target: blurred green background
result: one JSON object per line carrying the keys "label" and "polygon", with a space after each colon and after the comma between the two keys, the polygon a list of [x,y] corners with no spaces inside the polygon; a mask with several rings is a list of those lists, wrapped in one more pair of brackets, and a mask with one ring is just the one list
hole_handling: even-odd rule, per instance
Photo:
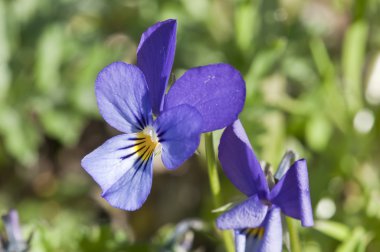
{"label": "blurred green background", "polygon": [[[135,64],[137,46],[142,32],[155,22],[169,18],[178,19],[177,49],[173,71],[177,78],[188,68],[219,62],[230,63],[243,74],[247,85],[247,100],[241,119],[259,158],[276,166],[287,149],[292,149],[308,161],[310,185],[316,223],[314,228],[300,229],[303,251],[380,251],[380,121],[380,4],[378,0],[290,0],[268,1],[216,0],[140,1],[60,0],[0,0],[0,214],[4,214],[10,208],[16,208],[19,212],[25,236],[33,232],[32,251],[157,251],[161,249],[173,250],[183,238],[176,223],[189,219],[203,219],[202,225],[194,225],[196,230],[188,240],[195,240],[192,248],[198,251],[223,251],[221,240],[215,233],[212,223],[217,214],[211,213],[212,207],[202,145],[199,153],[174,172],[168,172],[157,162],[152,192],[144,206],[136,212],[129,213],[113,209],[100,197],[100,190],[95,183],[80,167],[81,158],[117,132],[108,126],[98,114],[94,92],[94,80],[98,72],[109,63],[120,60]],[[225,203],[244,199],[221,173],[223,194]]]}

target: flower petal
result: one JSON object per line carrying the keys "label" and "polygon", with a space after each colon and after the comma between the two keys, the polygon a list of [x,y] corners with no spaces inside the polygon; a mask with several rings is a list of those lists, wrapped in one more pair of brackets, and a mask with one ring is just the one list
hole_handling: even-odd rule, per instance
{"label": "flower petal", "polygon": [[238,205],[229,210],[217,218],[216,224],[219,229],[240,229],[257,227],[261,225],[267,213],[268,207],[269,206],[263,205],[257,195],[254,195]]}
{"label": "flower petal", "polygon": [[[18,213],[16,210],[12,209],[13,210],[10,210],[8,214],[2,216],[2,219],[5,226],[5,230],[7,234],[8,239],[10,243],[17,245],[18,242],[22,242],[23,240],[22,234],[20,226]],[[1,245],[0,248],[1,250]]]}
{"label": "flower petal", "polygon": [[244,230],[234,230],[235,249],[236,252],[245,252],[246,250],[246,234],[242,231]]}
{"label": "flower petal", "polygon": [[301,220],[302,226],[313,226],[313,221],[312,208],[311,204],[309,188],[308,175],[306,161],[303,159],[297,161],[292,165],[288,171],[275,186],[270,193],[271,201],[279,207],[287,215],[294,218]]}
{"label": "flower petal", "polygon": [[122,62],[114,62],[104,68],[97,76],[95,90],[100,113],[107,122],[110,125],[120,131],[126,133],[130,133],[140,131],[147,125],[151,123],[152,119],[151,112],[151,107],[148,94],[148,90],[144,75],[138,67]]}
{"label": "flower petal", "polygon": [[168,79],[170,75],[174,59],[176,43],[176,31],[177,25],[176,20],[170,19],[165,21],[156,23],[145,31],[142,36],[137,51],[137,65],[143,72],[146,78],[149,89],[150,99],[154,113],[157,115],[161,112],[163,104],[163,98],[167,85]]}
{"label": "flower petal", "polygon": [[259,162],[256,157],[244,129],[239,120],[238,120],[226,128],[222,135],[219,146],[219,153],[218,155],[224,172],[231,182],[242,192],[248,196],[251,196],[255,194],[259,194],[259,197],[267,200],[269,192],[268,186],[262,169]]}
{"label": "flower petal", "polygon": [[153,154],[146,160],[136,161],[132,167],[110,188],[105,192],[101,195],[113,206],[125,210],[129,211],[133,211],[139,209],[143,204],[146,200],[150,192],[152,184],[152,168]]}
{"label": "flower petal", "polygon": [[142,133],[136,133],[134,134],[125,134],[113,137],[89,154],[83,158],[81,165],[93,178],[99,184],[103,191],[102,195],[112,206],[126,210],[132,211],[138,209],[145,201],[151,189],[152,177],[152,159],[155,148],[144,138]]}
{"label": "flower petal", "polygon": [[242,110],[245,100],[245,83],[239,72],[231,66],[226,64],[214,64],[195,68],[189,70],[181,77],[176,81],[166,97],[165,108],[170,108],[182,104],[187,104],[196,108],[201,114],[203,118],[203,123],[202,132],[207,132],[222,128],[227,126],[237,119],[239,114]]}
{"label": "flower petal", "polygon": [[162,160],[165,166],[169,169],[174,169],[181,165],[186,160],[195,152],[199,144],[202,124],[202,118],[198,111],[190,106],[186,105],[181,105],[163,112],[157,119],[154,124],[162,149]]}
{"label": "flower petal", "polygon": [[243,230],[246,234],[246,246],[245,251],[250,252],[254,251],[257,252],[282,252],[282,231],[281,212],[279,208],[272,208],[268,213],[261,227],[254,229]]}

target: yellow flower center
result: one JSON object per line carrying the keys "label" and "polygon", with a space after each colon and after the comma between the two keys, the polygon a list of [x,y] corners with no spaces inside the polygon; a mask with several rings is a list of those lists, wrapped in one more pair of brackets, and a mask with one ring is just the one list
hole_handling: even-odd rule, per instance
{"label": "yellow flower center", "polygon": [[137,139],[136,144],[134,147],[134,151],[143,161],[147,161],[151,156],[155,154],[155,152],[157,145],[159,145],[158,139],[155,131],[151,126],[147,126],[149,127],[144,128],[144,130],[138,133],[137,134]]}
{"label": "yellow flower center", "polygon": [[260,227],[256,228],[252,228],[248,229],[245,230],[245,234],[249,236],[253,236],[253,237],[261,239],[263,237],[264,233],[264,227]]}

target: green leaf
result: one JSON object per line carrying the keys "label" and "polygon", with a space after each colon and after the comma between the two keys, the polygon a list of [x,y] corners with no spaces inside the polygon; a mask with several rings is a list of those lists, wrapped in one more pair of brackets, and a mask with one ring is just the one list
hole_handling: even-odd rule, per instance
{"label": "green leaf", "polygon": [[372,235],[368,233],[361,227],[355,227],[350,236],[346,238],[342,244],[336,249],[336,252],[356,252],[365,250],[365,248],[370,240],[372,236]]}
{"label": "green leaf", "polygon": [[314,228],[320,232],[324,234],[337,240],[342,241],[346,240],[350,235],[350,228],[344,224],[338,222],[325,220],[319,220],[315,222],[315,224]]}
{"label": "green leaf", "polygon": [[306,139],[310,147],[315,150],[320,151],[324,150],[327,145],[332,133],[332,127],[330,122],[323,114],[319,113],[315,114],[312,114],[312,115],[311,119],[307,122],[306,129]]}
{"label": "green leaf", "polygon": [[243,52],[247,52],[255,47],[253,44],[253,38],[258,29],[260,20],[258,17],[257,10],[258,10],[257,6],[254,6],[253,2],[250,2],[242,4],[236,8],[235,12],[236,42],[237,44]]}
{"label": "green leaf", "polygon": [[47,134],[54,138],[58,140],[65,145],[73,145],[77,143],[79,135],[81,134],[84,123],[84,119],[79,116],[79,115],[69,111],[51,109],[41,114],[41,120],[44,128]]}
{"label": "green leaf", "polygon": [[285,51],[287,42],[284,40],[277,40],[272,47],[266,49],[257,54],[257,55],[252,62],[249,70],[246,76],[246,83],[251,85],[247,85],[247,98],[251,95],[254,90],[255,86],[249,83],[257,84],[258,80],[262,79],[265,76],[272,70],[273,70],[278,61]]}
{"label": "green leaf", "polygon": [[362,96],[362,91],[363,87],[362,82],[362,74],[364,63],[366,46],[369,28],[367,23],[363,21],[358,21],[350,25],[347,31],[344,40],[342,57],[343,77],[346,99],[350,110],[353,114],[360,109],[363,105]]}
{"label": "green leaf", "polygon": [[51,25],[46,28],[38,43],[37,54],[36,75],[36,81],[37,87],[42,93],[47,94],[54,92],[58,87],[60,83],[60,69],[62,57],[64,38],[63,35],[63,28],[58,25]]}
{"label": "green leaf", "polygon": [[213,213],[217,213],[224,212],[231,208],[234,204],[231,202],[229,203],[228,203],[222,206],[212,210],[211,212]]}
{"label": "green leaf", "polygon": [[21,115],[16,111],[10,108],[3,108],[0,112],[0,132],[4,140],[5,146],[8,152],[21,163],[26,166],[30,166],[36,162],[38,153],[38,147],[41,139],[37,129],[31,122],[24,118],[28,117],[25,115]]}
{"label": "green leaf", "polygon": [[3,1],[1,0],[0,1],[0,102],[6,97],[10,83],[11,79],[11,73],[8,64],[11,55],[10,54],[10,48],[8,38],[7,29],[7,22],[6,7]]}

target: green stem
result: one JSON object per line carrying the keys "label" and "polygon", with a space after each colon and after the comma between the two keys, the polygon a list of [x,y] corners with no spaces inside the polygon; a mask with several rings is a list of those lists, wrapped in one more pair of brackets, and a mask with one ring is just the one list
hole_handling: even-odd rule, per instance
{"label": "green stem", "polygon": [[217,168],[216,158],[214,148],[213,141],[213,137],[212,133],[206,133],[205,136],[205,144],[206,156],[208,172],[210,182],[211,192],[213,197],[214,203],[214,208],[219,207],[221,202],[220,185]]}
{"label": "green stem", "polygon": [[286,220],[288,227],[290,242],[291,252],[301,252],[301,247],[299,237],[298,235],[297,224],[294,219],[290,218],[291,217],[286,217]]}
{"label": "green stem", "polygon": [[[210,184],[213,200],[214,208],[220,207],[221,201],[221,190],[219,178],[218,174],[216,158],[213,141],[213,137],[212,132],[204,134],[207,165]],[[233,252],[234,250],[233,240],[230,231],[221,231],[217,230],[222,236],[225,247],[227,252]]]}

